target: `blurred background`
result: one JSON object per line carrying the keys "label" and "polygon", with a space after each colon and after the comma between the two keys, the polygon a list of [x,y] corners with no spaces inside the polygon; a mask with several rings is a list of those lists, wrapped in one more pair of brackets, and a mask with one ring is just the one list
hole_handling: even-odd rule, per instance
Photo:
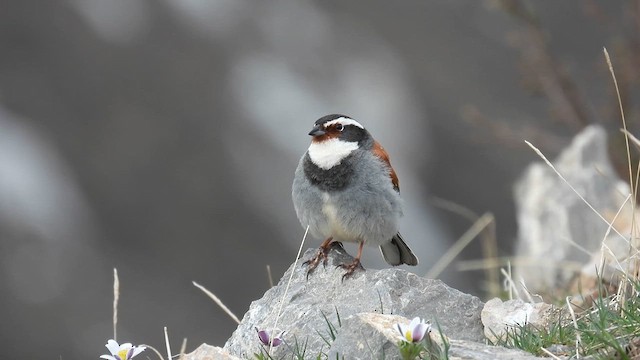
{"label": "blurred background", "polygon": [[[106,340],[112,337],[113,267],[118,269],[120,281],[118,340],[163,347],[163,326],[167,326],[175,351],[186,337],[189,352],[203,342],[222,346],[236,325],[190,282],[197,281],[219,296],[240,317],[269,287],[266,266],[270,265],[276,282],[294,259],[303,234],[289,197],[293,171],[310,140],[307,134],[316,118],[332,113],[348,114],[362,122],[389,151],[406,201],[402,233],[421,260],[420,267],[406,269],[424,275],[481,213],[493,213],[497,256],[509,256],[517,232],[511,185],[536,156],[522,141],[528,139],[552,158],[582,126],[601,122],[617,136],[620,123],[616,99],[601,49],[606,45],[613,57],[630,123],[637,124],[637,109],[632,99],[638,95],[640,8],[637,1],[532,2],[510,1],[406,1],[401,4],[381,0],[302,2],[298,1],[200,0],[69,0],[65,1],[3,0],[0,15],[0,316],[0,343],[6,358],[95,358],[104,353]],[[456,262],[486,257],[488,251],[476,240],[438,276],[460,290],[485,297],[487,285],[484,271],[461,271]],[[364,267],[386,267],[376,248],[365,251]],[[316,247],[322,239],[307,239],[306,247]]]}

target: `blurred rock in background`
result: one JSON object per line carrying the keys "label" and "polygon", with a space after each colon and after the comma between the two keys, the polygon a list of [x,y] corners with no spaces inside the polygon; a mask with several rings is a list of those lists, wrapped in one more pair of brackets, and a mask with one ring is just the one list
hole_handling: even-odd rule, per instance
{"label": "blurred rock in background", "polygon": [[576,135],[573,141],[552,163],[564,180],[547,164],[542,161],[529,165],[521,179],[516,182],[515,191],[519,230],[513,262],[517,284],[526,284],[524,291],[559,298],[567,294],[578,295],[579,301],[592,300],[589,295],[602,292],[602,282],[616,288],[634,266],[637,259],[637,252],[630,241],[634,226],[639,219],[632,200],[629,183],[620,179],[608,157],[607,134],[601,126],[591,125]]}
{"label": "blurred rock in background", "polygon": [[[601,126],[589,126],[576,136],[570,146],[562,152],[558,158],[552,161],[555,168],[567,181],[562,180],[551,167],[542,161],[530,165],[515,186],[515,199],[517,207],[519,232],[514,262],[516,274],[514,280],[523,281],[532,293],[545,293],[565,290],[570,282],[581,270],[588,261],[591,267],[588,271],[592,273],[597,265],[601,269],[600,256],[590,262],[593,255],[600,252],[603,240],[609,235],[609,243],[619,261],[623,261],[621,255],[629,250],[630,226],[623,226],[616,215],[621,207],[624,219],[632,211],[626,195],[630,193],[629,185],[619,178],[612,167],[607,151],[606,133]],[[621,229],[609,229],[608,223],[614,223]]]}
{"label": "blurred rock in background", "polygon": [[[443,2],[327,1],[307,5],[293,0],[264,3],[246,0],[132,1],[69,0],[65,2],[6,0],[0,13],[0,162],[0,313],[5,321],[0,337],[6,358],[89,358],[99,356],[111,335],[112,271],[118,267],[121,287],[118,340],[163,347],[162,327],[167,325],[172,343],[187,337],[192,351],[199,343],[223,344],[236,325],[191,284],[193,279],[211,289],[239,315],[269,287],[265,267],[270,264],[277,279],[293,260],[303,233],[290,202],[291,175],[309,140],[306,134],[313,121],[328,113],[345,113],[363,122],[390,152],[407,205],[401,231],[421,260],[421,267],[412,270],[422,275],[470,225],[469,219],[433,206],[433,196],[457,203],[478,214],[489,211],[495,214],[499,256],[510,255],[517,230],[511,188],[514,180],[535,156],[521,141],[527,138],[553,157],[579,129],[592,122],[606,122],[609,135],[618,136],[619,119],[600,49],[609,46],[620,69],[624,94],[637,87],[637,44],[634,5],[556,3],[544,6],[513,1]],[[480,295],[487,288],[482,271],[461,274],[452,263],[440,277],[453,287]],[[363,264],[368,267],[384,267],[377,251],[366,250]],[[478,260],[484,255],[475,241],[458,259]],[[321,239],[307,239],[307,246],[317,246]],[[638,112],[630,110],[629,121],[634,122]]]}

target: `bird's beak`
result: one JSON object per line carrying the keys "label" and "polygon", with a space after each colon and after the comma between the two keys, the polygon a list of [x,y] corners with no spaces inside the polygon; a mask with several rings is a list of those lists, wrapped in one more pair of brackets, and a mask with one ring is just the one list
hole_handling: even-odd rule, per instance
{"label": "bird's beak", "polygon": [[317,125],[313,127],[313,128],[309,133],[310,136],[321,136],[325,134],[325,131],[318,125]]}

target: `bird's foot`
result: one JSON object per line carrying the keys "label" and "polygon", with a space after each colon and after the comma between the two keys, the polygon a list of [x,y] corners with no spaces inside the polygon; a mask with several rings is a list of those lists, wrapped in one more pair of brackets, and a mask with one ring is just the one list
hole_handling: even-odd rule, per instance
{"label": "bird's foot", "polygon": [[343,264],[339,265],[338,266],[346,270],[345,274],[343,274],[342,279],[342,281],[354,275],[356,269],[359,269],[364,271],[364,267],[362,266],[359,258],[355,258],[353,262],[347,264]]}
{"label": "bird's foot", "polygon": [[327,246],[321,246],[318,250],[315,256],[308,260],[302,264],[308,266],[307,274],[306,276],[308,280],[309,275],[314,271],[321,262],[326,267],[328,260],[328,254],[331,248],[330,244]]}

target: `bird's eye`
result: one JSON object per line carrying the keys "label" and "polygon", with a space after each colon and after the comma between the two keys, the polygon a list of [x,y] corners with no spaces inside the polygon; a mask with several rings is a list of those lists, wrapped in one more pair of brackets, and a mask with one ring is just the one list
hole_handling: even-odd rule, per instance
{"label": "bird's eye", "polygon": [[344,125],[340,124],[338,124],[337,123],[336,128],[339,131],[343,131],[344,129]]}

